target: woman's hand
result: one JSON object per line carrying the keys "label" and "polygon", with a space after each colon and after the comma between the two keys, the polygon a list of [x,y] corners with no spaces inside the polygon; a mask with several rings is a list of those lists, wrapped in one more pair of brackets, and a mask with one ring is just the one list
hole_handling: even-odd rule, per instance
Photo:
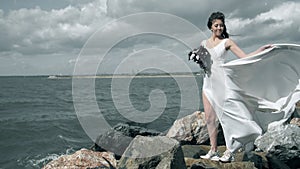
{"label": "woman's hand", "polygon": [[247,55],[248,56],[252,56],[257,54],[267,49],[272,48],[275,46],[271,44],[266,44],[268,45],[265,45],[259,48],[255,51]]}
{"label": "woman's hand", "polygon": [[266,44],[268,45],[265,45],[259,48],[258,51],[259,52],[261,52],[269,48],[273,48],[275,46],[271,44]]}

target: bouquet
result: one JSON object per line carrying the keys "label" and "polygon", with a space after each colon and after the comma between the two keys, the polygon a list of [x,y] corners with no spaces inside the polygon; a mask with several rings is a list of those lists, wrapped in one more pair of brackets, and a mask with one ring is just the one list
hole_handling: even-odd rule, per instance
{"label": "bouquet", "polygon": [[188,60],[192,60],[198,64],[200,65],[200,66],[204,71],[206,74],[209,70],[209,67],[210,55],[206,48],[201,45],[199,48],[193,50],[188,53]]}

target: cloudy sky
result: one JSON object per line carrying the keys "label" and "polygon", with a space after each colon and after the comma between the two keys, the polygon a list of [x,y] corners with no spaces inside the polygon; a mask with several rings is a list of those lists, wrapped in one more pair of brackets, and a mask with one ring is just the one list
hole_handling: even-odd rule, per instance
{"label": "cloudy sky", "polygon": [[[204,37],[209,37],[210,33],[206,27],[207,17],[214,11],[222,11],[226,17],[226,22],[229,33],[237,36],[231,36],[247,53],[264,44],[273,43],[299,43],[300,39],[300,2],[296,0],[291,1],[277,0],[253,0],[249,1],[231,0],[188,0],[184,1],[174,0],[0,0],[0,75],[38,75],[61,74],[73,74],[75,65],[82,65],[82,72],[88,74],[93,73],[94,69],[88,70],[89,65],[98,65],[97,71],[101,73],[110,73],[115,72],[119,64],[126,62],[126,66],[134,67],[136,63],[122,60],[130,55],[136,57],[145,57],[144,62],[151,63],[164,62],[163,66],[171,65],[164,60],[159,61],[159,55],[169,55],[168,60],[175,55],[177,59],[182,59],[182,62],[187,63],[186,52],[202,41]],[[189,24],[195,25],[205,36],[194,36]],[[82,48],[89,48],[92,43],[98,49],[89,57],[81,56],[90,54]],[[151,17],[140,14],[144,12],[151,12],[162,13],[161,17],[158,15]],[[120,34],[130,33],[128,37],[120,36],[118,43],[111,44],[112,38],[116,41]],[[104,58],[100,59],[95,55],[107,52]],[[183,45],[189,38],[192,43]],[[152,53],[147,49],[156,48]],[[155,33],[161,31],[163,35]],[[191,65],[191,69],[198,68]],[[105,37],[100,36],[106,32]],[[171,20],[166,14],[170,14]],[[131,71],[141,71],[135,69]],[[175,16],[179,18],[174,20]]]}

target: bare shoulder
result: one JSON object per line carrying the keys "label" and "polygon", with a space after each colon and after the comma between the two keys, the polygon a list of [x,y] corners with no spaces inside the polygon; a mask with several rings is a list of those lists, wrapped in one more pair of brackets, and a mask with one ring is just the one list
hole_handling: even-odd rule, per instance
{"label": "bare shoulder", "polygon": [[201,45],[204,46],[207,40],[205,39],[201,41]]}
{"label": "bare shoulder", "polygon": [[228,38],[225,43],[225,47],[227,50],[235,46],[236,46],[236,44],[232,39]]}

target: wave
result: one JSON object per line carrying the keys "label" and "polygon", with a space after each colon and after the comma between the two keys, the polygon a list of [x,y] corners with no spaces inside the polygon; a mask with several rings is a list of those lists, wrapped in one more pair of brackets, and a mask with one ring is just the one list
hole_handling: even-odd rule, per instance
{"label": "wave", "polygon": [[59,121],[70,120],[72,121],[77,119],[77,118],[76,114],[72,114],[70,113],[69,115],[63,114],[54,114],[48,113],[50,114],[42,114],[34,115],[30,114],[29,118],[27,114],[23,115],[20,115],[16,117],[12,116],[10,117],[6,117],[0,118],[0,123],[5,124],[13,124],[27,122],[25,123],[36,122],[48,122]]}
{"label": "wave", "polygon": [[25,168],[41,168],[51,161],[54,160],[55,160],[64,155],[69,155],[75,152],[76,151],[72,148],[68,148],[64,153],[56,154],[48,154],[45,156],[38,155],[33,157],[31,156],[27,156],[25,159],[21,159],[17,160],[19,166],[21,166]]}
{"label": "wave", "polygon": [[62,135],[58,135],[58,137],[64,141],[66,141],[68,144],[68,146],[70,142],[75,143],[80,143],[84,141],[85,140],[79,139],[77,137],[77,139],[69,137],[64,136]]}

